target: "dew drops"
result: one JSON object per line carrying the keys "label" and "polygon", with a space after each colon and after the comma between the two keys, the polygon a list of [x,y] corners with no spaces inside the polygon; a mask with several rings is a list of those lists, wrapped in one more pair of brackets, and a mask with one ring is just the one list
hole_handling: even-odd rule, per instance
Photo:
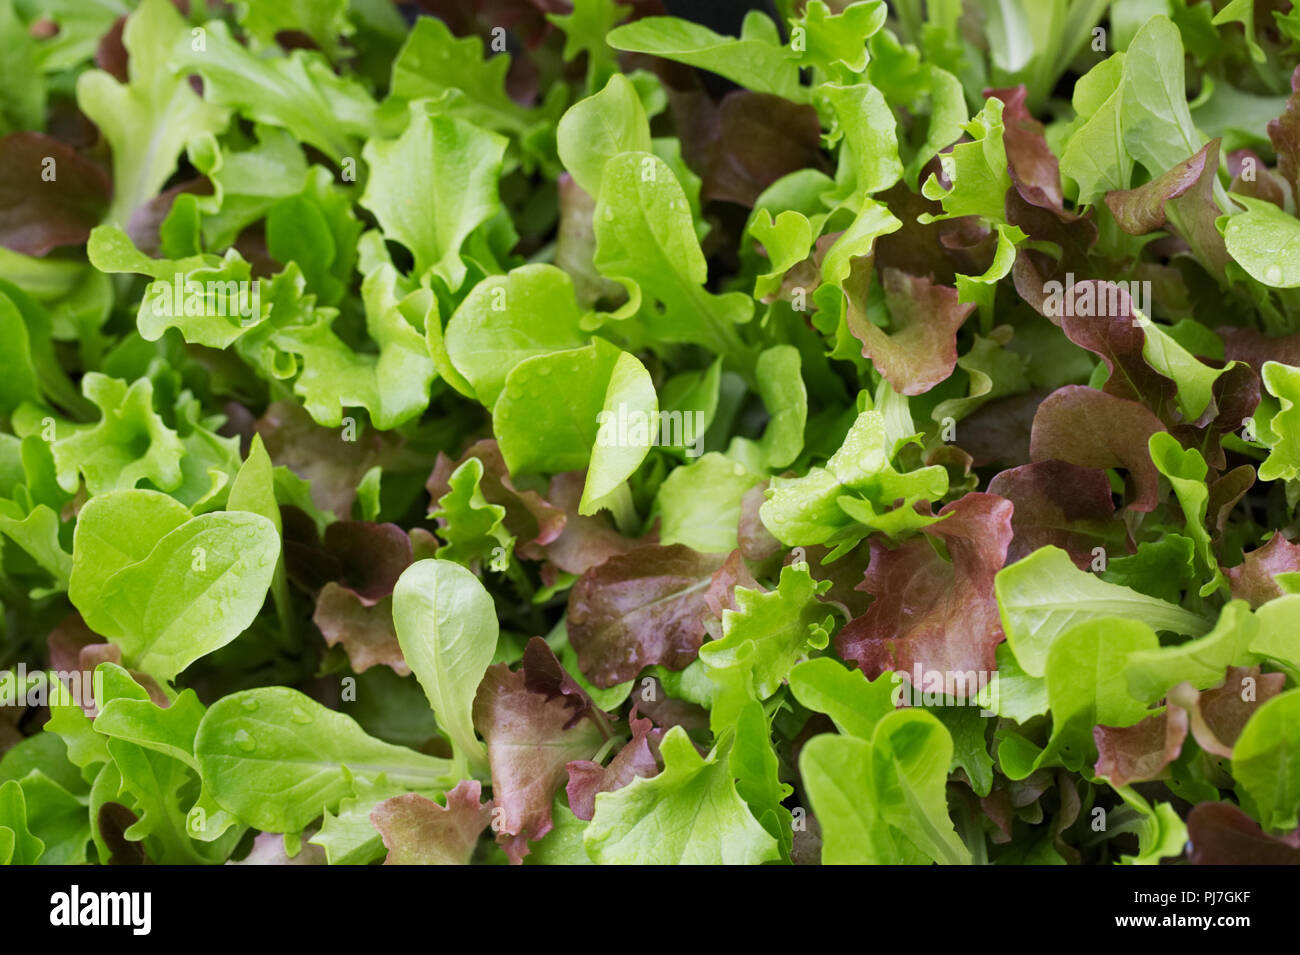
{"label": "dew drops", "polygon": [[1265,281],[1271,285],[1278,285],[1282,280],[1282,272],[1281,267],[1275,264],[1270,266],[1266,269],[1265,276]]}
{"label": "dew drops", "polygon": [[242,707],[247,711],[251,712],[257,710],[259,705],[257,699],[247,698],[242,701]]}
{"label": "dew drops", "polygon": [[290,717],[293,722],[300,725],[306,725],[312,723],[312,717],[300,708],[295,706],[291,711]]}
{"label": "dew drops", "polygon": [[252,752],[256,747],[256,742],[246,730],[240,729],[236,731],[233,737],[235,744],[242,750],[246,752]]}

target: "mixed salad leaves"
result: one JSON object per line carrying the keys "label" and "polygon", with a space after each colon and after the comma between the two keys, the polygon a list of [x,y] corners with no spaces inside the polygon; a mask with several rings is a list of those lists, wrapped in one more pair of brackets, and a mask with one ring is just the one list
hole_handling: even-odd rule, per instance
{"label": "mixed salad leaves", "polygon": [[669,15],[657,0],[427,0],[420,9],[379,0],[0,0],[0,812],[0,861],[11,863],[629,864],[634,863],[1142,864],[1300,861],[1300,163],[1300,12],[1284,0],[805,0],[747,12],[729,33]]}

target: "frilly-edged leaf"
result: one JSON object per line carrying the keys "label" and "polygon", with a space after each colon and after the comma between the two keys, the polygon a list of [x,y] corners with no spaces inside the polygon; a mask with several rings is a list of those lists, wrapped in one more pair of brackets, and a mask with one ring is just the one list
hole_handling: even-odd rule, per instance
{"label": "frilly-edged leaf", "polygon": [[274,0],[241,0],[238,6],[240,24],[261,48],[274,47],[277,34],[283,31],[298,31],[306,34],[319,48],[337,60],[343,53],[342,40],[355,34],[355,28],[346,15],[348,5],[345,0],[279,3]]}
{"label": "frilly-edged leaf", "polygon": [[202,76],[205,103],[233,109],[254,122],[284,127],[302,141],[315,146],[337,163],[356,154],[360,143],[374,131],[376,104],[358,81],[338,75],[320,52],[298,49],[285,56],[264,58],[256,55],[234,38],[225,22],[213,19],[204,25],[203,44],[193,41],[188,31],[168,44],[169,66],[178,72],[181,84],[189,71]]}
{"label": "frilly-edged leaf", "polygon": [[606,737],[606,722],[584,691],[566,674],[542,638],[532,638],[518,670],[510,671],[503,663],[489,667],[473,703],[474,725],[486,740],[495,804],[501,811],[496,837],[515,864],[528,854],[528,842],[542,838],[552,829],[551,802],[567,778],[567,763],[593,757]]}
{"label": "frilly-edged leaf", "polygon": [[[361,203],[375,214],[385,235],[402,243],[414,255],[416,276],[432,270],[454,291],[463,282],[468,270],[461,256],[461,248],[469,234],[499,211],[497,186],[506,145],[505,138],[453,117],[429,114],[423,107],[413,104],[405,131],[396,139],[371,139],[362,153],[372,172]],[[428,180],[418,191],[421,200],[415,203],[407,192],[411,170],[426,170]]]}
{"label": "frilly-edged leaf", "polygon": [[749,671],[757,698],[765,699],[775,693],[797,663],[814,650],[824,649],[828,642],[833,616],[831,609],[815,599],[831,587],[829,581],[815,582],[807,568],[797,569],[789,565],[782,570],[777,589],[767,592],[741,588],[735,591],[736,608],[722,611],[723,636],[700,647],[700,658],[708,672],[742,668]]}
{"label": "frilly-edged leaf", "polygon": [[1300,477],[1300,369],[1269,360],[1263,367],[1263,381],[1270,394],[1278,398],[1281,406],[1268,425],[1269,437],[1260,436],[1270,445],[1269,456],[1259,468],[1259,479],[1265,481],[1284,479],[1289,481]]}
{"label": "frilly-edged leaf", "polygon": [[916,501],[940,499],[947,490],[947,472],[936,466],[900,474],[890,462],[891,451],[883,415],[873,410],[859,414],[839,449],[823,467],[813,467],[802,478],[775,478],[760,512],[764,526],[786,545],[833,544],[839,552],[845,550],[877,528],[895,535],[902,530],[919,528],[936,520],[912,510]]}
{"label": "frilly-edged leaf", "polygon": [[138,251],[125,231],[111,226],[100,226],[91,233],[87,253],[95,267],[105,272],[132,272],[149,275],[153,280],[146,289],[137,314],[137,327],[146,341],[157,341],[170,328],[178,328],[187,342],[214,348],[226,348],[265,317],[260,301],[260,289],[251,275],[251,267],[235,249],[229,249],[223,257],[207,254],[180,259],[152,259]]}
{"label": "frilly-edged leaf", "polygon": [[596,687],[606,688],[635,678],[646,665],[658,664],[679,671],[694,659],[705,636],[704,619],[706,590],[713,574],[723,564],[723,554],[700,554],[680,544],[668,546],[644,547],[611,558],[583,574],[569,595],[568,635],[579,656],[581,670]]}
{"label": "frilly-edged leaf", "polygon": [[1263,545],[1246,553],[1242,564],[1224,570],[1233,597],[1247,600],[1252,607],[1257,607],[1292,591],[1288,589],[1292,581],[1300,583],[1300,578],[1291,576],[1300,573],[1300,545],[1293,544],[1279,530]]}
{"label": "frilly-edged leaf", "polygon": [[988,99],[982,110],[965,125],[966,132],[972,137],[972,141],[956,145],[950,153],[940,155],[944,175],[952,187],[945,188],[933,173],[922,186],[923,195],[942,204],[944,212],[942,217],[924,216],[922,221],[965,215],[977,215],[999,222],[1004,221],[1006,193],[1012,186],[1003,139],[1002,101],[994,97]]}
{"label": "frilly-edged leaf", "polygon": [[[926,537],[913,538],[892,552],[874,540],[866,576],[858,588],[876,597],[866,613],[850,622],[836,637],[836,648],[842,658],[856,662],[872,680],[888,670],[903,671],[912,681],[919,672],[926,683],[915,690],[930,689],[931,674],[936,674],[945,694],[959,696],[969,704],[983,687],[976,676],[974,686],[967,686],[971,675],[996,670],[995,647],[1004,639],[993,593],[994,576],[1002,566],[1012,537],[1012,503],[995,495],[971,493],[945,506],[938,514],[943,519],[921,530]],[[941,557],[931,544],[941,540],[952,562]]]}
{"label": "frilly-edged leaf", "polygon": [[182,481],[181,461],[185,450],[180,438],[153,409],[154,390],[149,378],[141,378],[132,384],[91,371],[82,380],[82,391],[103,413],[100,421],[54,441],[51,448],[58,471],[59,484],[70,493],[76,490],[80,474],[91,494],[133,488],[143,479],[162,490],[175,490]]}
{"label": "frilly-edged leaf", "polygon": [[370,813],[370,818],[383,837],[384,846],[388,851],[386,865],[468,865],[480,833],[488,826],[492,803],[480,804],[481,788],[477,781],[464,780],[446,794],[446,805],[441,805],[426,797],[415,793],[393,796],[379,803]]}
{"label": "frilly-edged leaf", "polygon": [[482,39],[477,36],[458,36],[437,16],[418,17],[393,63],[391,95],[394,99],[410,101],[424,99],[439,101],[442,109],[480,127],[511,135],[523,135],[532,123],[530,111],[513,101],[506,91],[506,75],[512,60],[508,54],[486,56]]}
{"label": "frilly-edged leaf", "polygon": [[77,98],[80,108],[94,121],[112,148],[114,167],[114,194],[107,221],[124,227],[137,207],[154,197],[170,177],[188,141],[204,133],[218,133],[226,127],[230,113],[222,105],[206,101],[194,92],[183,72],[170,62],[170,56],[178,44],[190,45],[190,30],[179,12],[166,0],[145,0],[127,19],[122,39],[128,53],[129,82],[121,83],[102,70],[86,70],[77,78]]}
{"label": "frilly-edged leaf", "polygon": [[760,826],[736,790],[730,763],[731,740],[719,743],[707,757],[701,757],[680,726],[667,732],[659,745],[665,768],[656,776],[638,779],[616,792],[597,794],[594,816],[583,837],[588,855],[599,864],[757,864],[779,858],[776,840]]}
{"label": "frilly-edged leaf", "polygon": [[661,158],[645,152],[623,152],[610,159],[604,166],[593,224],[596,236],[595,266],[607,277],[621,281],[633,299],[621,312],[638,315],[637,320],[654,340],[666,343],[694,343],[706,346],[740,369],[748,370],[751,361],[735,326],[751,320],[754,303],[744,293],[711,294],[703,286],[707,278],[707,265],[697,239],[685,193],[671,168]]}
{"label": "frilly-edged leaf", "polygon": [[956,333],[975,306],[959,304],[957,290],[887,267],[881,274],[889,332],[879,326],[868,317],[856,321],[853,312],[849,312],[849,329],[863,344],[862,353],[899,392],[905,395],[922,394],[948,378],[958,364]]}

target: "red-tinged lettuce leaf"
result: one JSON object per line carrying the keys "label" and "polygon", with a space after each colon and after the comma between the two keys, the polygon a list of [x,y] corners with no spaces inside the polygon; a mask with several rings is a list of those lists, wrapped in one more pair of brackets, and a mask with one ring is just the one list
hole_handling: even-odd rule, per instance
{"label": "red-tinged lettuce leaf", "polygon": [[713,574],[705,593],[705,606],[707,611],[705,621],[706,630],[712,639],[722,639],[721,618],[725,610],[739,610],[735,595],[736,587],[760,591],[764,589],[751,574],[739,547],[730,553],[725,561]]}
{"label": "red-tinged lettuce leaf", "polygon": [[92,646],[99,645],[116,647],[88,627],[79,612],[73,611],[63,618],[60,622],[49,634],[47,640],[48,659],[51,669],[69,672],[79,669],[83,650]]}
{"label": "red-tinged lettuce leaf", "polygon": [[390,596],[398,578],[412,561],[413,552],[410,537],[397,524],[357,521],[338,521],[325,528],[324,549],[339,562],[340,572],[336,579],[340,586],[354,594],[363,604],[372,605]]}
{"label": "red-tinged lettuce leaf", "polygon": [[1085,569],[1093,559],[1092,548],[1121,543],[1125,537],[1124,525],[1116,518],[1110,483],[1103,469],[1082,467],[1058,460],[1045,460],[1001,472],[988,484],[988,492],[1011,500],[1014,507],[1012,522],[1014,536],[1007,552],[1007,562],[1015,562],[1040,547],[1054,545],[1067,551],[1078,566]]}
{"label": "red-tinged lettuce leaf", "polygon": [[126,21],[126,16],[119,16],[112,25],[99,39],[95,47],[94,62],[97,67],[109,73],[120,83],[125,84],[129,81],[128,61],[129,55],[123,40],[123,34]]}
{"label": "red-tinged lettuce leaf", "polygon": [[385,865],[465,865],[470,863],[479,836],[488,825],[492,815],[492,802],[481,803],[481,786],[477,780],[463,780],[447,793],[445,806],[417,793],[407,793],[385,799],[371,811],[370,818],[388,850]]}
{"label": "red-tinged lettuce leaf", "polygon": [[1226,458],[1221,442],[1224,435],[1241,430],[1244,421],[1254,414],[1261,398],[1261,381],[1258,373],[1247,364],[1233,364],[1220,374],[1211,387],[1211,400],[1200,420],[1194,423],[1172,422],[1169,430],[1186,447],[1193,447],[1200,451],[1211,468],[1220,469],[1226,467]]}
{"label": "red-tinged lettuce leaf", "polygon": [[766,492],[771,482],[765,480],[747,491],[742,497],[737,536],[740,552],[745,559],[753,561],[761,561],[773,556],[782,550],[783,546],[767,529],[761,520],[760,509],[766,498]]}
{"label": "red-tinged lettuce leaf", "polygon": [[[105,661],[121,665],[122,657],[121,648],[107,641],[88,627],[79,613],[72,611],[50,633],[47,639],[48,664],[53,671],[68,674],[77,673],[81,675],[80,695],[74,694],[74,699],[91,719],[98,714],[98,707],[91,691],[96,667]],[[148,693],[151,700],[160,707],[168,707],[171,701],[156,680],[147,674],[129,669],[130,676]]]}
{"label": "red-tinged lettuce leaf", "polygon": [[1059,325],[1061,320],[1056,313],[1048,292],[1049,284],[1054,281],[1064,284],[1068,274],[1066,269],[1047,253],[1039,249],[1023,246],[1018,250],[1016,260],[1012,268],[1013,285],[1021,299],[1039,313]]}
{"label": "red-tinged lettuce leaf", "polygon": [[567,172],[560,175],[556,183],[559,203],[559,222],[556,238],[554,264],[572,277],[575,297],[582,308],[590,308],[602,300],[612,305],[621,305],[627,298],[626,290],[618,283],[601,275],[593,263],[596,246],[593,219],[596,199],[588,193]]}
{"label": "red-tinged lettuce leaf", "polygon": [[282,505],[280,509],[286,572],[290,580],[303,589],[315,593],[327,583],[337,578],[341,572],[341,567],[337,559],[324,548],[317,524],[309,514],[294,505]]}
{"label": "red-tinged lettuce leaf", "polygon": [[943,467],[948,473],[949,494],[954,496],[976,489],[980,482],[979,476],[973,473],[974,461],[973,456],[959,446],[951,444],[941,444],[926,451],[923,462],[926,467],[933,466]]}
{"label": "red-tinged lettuce leaf", "polygon": [[1188,717],[1186,712],[1175,705],[1160,713],[1127,727],[1096,726],[1093,732],[1099,755],[1094,774],[1107,778],[1112,785],[1117,787],[1162,777],[1169,764],[1179,757],[1188,732]]}
{"label": "red-tinged lettuce leaf", "polygon": [[1279,118],[1268,123],[1267,132],[1277,156],[1279,172],[1290,185],[1293,196],[1300,195],[1300,66],[1297,66],[1291,77],[1291,94],[1288,99],[1283,113]]}
{"label": "red-tinged lettuce leaf", "polygon": [[288,467],[310,483],[312,500],[316,506],[341,518],[348,518],[361,479],[370,468],[382,462],[382,456],[393,440],[358,423],[353,441],[343,430],[326,428],[315,423],[300,405],[292,401],[279,401],[271,404],[256,424],[256,432],[261,435],[274,464]]}
{"label": "red-tinged lettuce leaf", "polygon": [[1225,239],[1215,223],[1223,213],[1214,194],[1220,162],[1220,138],[1210,140],[1192,159],[1203,155],[1203,167],[1190,188],[1180,195],[1169,200],[1169,206],[1177,217],[1177,233],[1186,242],[1202,265],[1213,275],[1221,279],[1226,275],[1226,268],[1231,258],[1226,248]]}
{"label": "red-tinged lettuce leaf", "polygon": [[506,529],[517,541],[516,549],[521,556],[531,560],[541,560],[545,555],[544,547],[557,539],[564,529],[566,518],[564,511],[552,505],[536,491],[515,489],[496,440],[484,439],[473,444],[454,462],[440,451],[433,472],[425,485],[434,503],[450,491],[449,478],[458,467],[471,458],[478,458],[485,468],[478,487],[487,503],[506,508],[502,522]]}
{"label": "red-tinged lettuce leaf", "polygon": [[1256,477],[1255,468],[1249,465],[1240,465],[1220,477],[1209,481],[1206,525],[1216,540],[1222,535],[1237,504],[1254,485]]}
{"label": "red-tinged lettuce leaf", "polygon": [[563,513],[565,522],[561,533],[544,548],[548,565],[570,574],[581,575],[613,558],[654,542],[652,538],[633,539],[624,536],[616,530],[603,510],[592,516],[579,515],[578,508],[585,481],[585,473],[580,471],[562,473],[552,478],[547,496],[551,503]]}
{"label": "red-tinged lettuce leaf", "polygon": [[686,163],[702,178],[701,197],[706,200],[721,200],[750,207],[769,185],[791,172],[808,168],[823,169],[827,165],[821,150],[821,126],[815,109],[777,96],[748,90],[732,90],[716,104],[700,90],[672,95]]}
{"label": "red-tinged lettuce leaf", "polygon": [[1063,221],[1062,215],[1028,202],[1015,188],[1007,192],[1005,204],[1007,222],[1019,228],[1035,243],[1049,243],[1059,251],[1053,256],[1039,248],[1031,248],[1028,243],[1021,245],[1012,269],[1013,284],[1021,298],[1037,311],[1059,325],[1061,320],[1047,307],[1047,282],[1054,281],[1066,284],[1072,276],[1075,281],[1095,276],[1095,269],[1088,256],[1098,239],[1099,231],[1090,209],[1084,218]]}
{"label": "red-tinged lettuce leaf", "polygon": [[1014,467],[1031,462],[1030,443],[1033,422],[1039,405],[1050,392],[1040,388],[1024,393],[997,399],[981,406],[961,421],[956,441],[971,457],[974,468],[992,465]]}
{"label": "red-tinged lettuce leaf", "polygon": [[1008,171],[1019,195],[1028,203],[1050,211],[1066,221],[1077,219],[1077,215],[1064,211],[1058,159],[1047,144],[1043,125],[1030,114],[1026,105],[1026,89],[1023,84],[1013,88],[984,90],[985,97],[995,96],[1003,102],[1003,139],[1008,165]]}
{"label": "red-tinged lettuce leaf", "polygon": [[518,670],[512,671],[503,663],[489,667],[478,689],[473,706],[474,726],[486,742],[495,804],[498,810],[497,840],[516,865],[528,854],[527,843],[541,838],[552,829],[552,805],[555,794],[566,781],[568,762],[591,759],[607,738],[603,717],[587,696],[564,672],[544,641],[534,637]]}
{"label": "red-tinged lettuce leaf", "polygon": [[628,722],[633,736],[605,767],[590,760],[570,762],[567,767],[569,777],[566,790],[570,808],[577,818],[589,821],[594,813],[596,795],[601,792],[609,792],[622,788],[638,777],[648,778],[657,774],[661,769],[657,754],[659,741],[666,730],[655,728],[652,719],[636,717],[635,709]]}
{"label": "red-tinged lettuce leaf", "polygon": [[525,676],[525,685],[529,691],[543,696],[546,700],[563,699],[572,712],[565,729],[570,728],[587,716],[604,725],[593,700],[561,664],[545,640],[539,637],[533,637],[526,646],[522,658],[522,671]]}
{"label": "red-tinged lettuce leaf", "polygon": [[651,683],[640,687],[636,704],[638,711],[651,719],[657,727],[665,731],[675,726],[680,726],[689,732],[706,729],[710,726],[710,718],[708,710],[698,704],[671,696],[657,678],[648,677]]}
{"label": "red-tinged lettuce leaf", "polygon": [[570,642],[579,655],[579,667],[594,686],[604,689],[632,679],[646,666],[659,663],[671,670],[681,670],[696,658],[705,635],[706,593],[714,572],[722,566],[727,555],[702,554],[683,545],[651,546],[613,557],[584,573],[570,592],[567,623]]}
{"label": "red-tinged lettuce leaf", "polygon": [[[109,801],[100,804],[95,815],[96,828],[108,854],[108,864],[116,866],[149,864],[150,860],[143,841],[127,839],[124,833],[139,823],[139,817],[130,808],[117,802]],[[283,841],[283,836],[274,833],[274,837]]]}
{"label": "red-tinged lettuce leaf", "polygon": [[830,581],[831,585],[819,598],[821,602],[839,604],[844,610],[848,619],[865,613],[873,599],[858,588],[864,578],[870,558],[870,548],[858,547],[828,563],[827,559],[834,549],[821,545],[810,545],[790,550],[783,559],[783,565],[790,565],[802,559],[807,563],[811,575],[816,582]]}
{"label": "red-tinged lettuce leaf", "polygon": [[[1190,368],[1196,357],[1184,349],[1182,372],[1171,372],[1179,375],[1179,383],[1157,371],[1144,355],[1148,322],[1136,311],[1126,288],[1111,282],[1076,282],[1072,293],[1067,287],[1058,304],[1065,305],[1070,294],[1074,294],[1074,313],[1055,317],[1072,342],[1100,356],[1110,374],[1100,389],[1110,395],[1143,403],[1161,418],[1184,446],[1197,448],[1213,468],[1225,466],[1221,437],[1240,428],[1245,417],[1252,416],[1261,394],[1257,375],[1248,365],[1237,364],[1211,371],[1209,363]],[[1157,337],[1156,352],[1180,347],[1168,332],[1151,325],[1151,333]],[[1195,422],[1182,417],[1192,401],[1178,386],[1190,387],[1198,396]]]}
{"label": "red-tinged lettuce leaf", "polygon": [[1207,167],[1212,177],[1218,166],[1218,140],[1212,140],[1196,153],[1150,181],[1133,189],[1111,191],[1106,196],[1105,201],[1120,228],[1132,235],[1143,235],[1165,227],[1168,221],[1169,204],[1181,212],[1185,208],[1174,201],[1188,196],[1206,177]]}
{"label": "red-tinged lettuce leaf", "polygon": [[1004,788],[995,788],[989,795],[979,798],[979,805],[983,813],[997,828],[995,832],[990,833],[990,841],[996,845],[1006,844],[1012,839],[1017,807],[1013,804],[1011,793]]}
{"label": "red-tinged lettuce leaf", "polygon": [[287,572],[292,580],[307,590],[318,590],[331,581],[353,595],[364,605],[372,606],[390,596],[400,574],[412,562],[414,555],[410,536],[395,524],[358,521],[337,521],[327,526],[323,540],[318,538],[315,524],[300,509],[287,507],[282,510]]}
{"label": "red-tinged lettuce leaf", "polygon": [[1280,531],[1275,533],[1265,545],[1245,554],[1244,562],[1236,567],[1225,569],[1224,573],[1229,580],[1232,596],[1247,600],[1253,609],[1273,599],[1282,596],[1285,592],[1275,579],[1276,574],[1300,572],[1300,545],[1291,543]]}
{"label": "red-tinged lettuce leaf", "polygon": [[1262,158],[1252,150],[1243,148],[1232,151],[1227,156],[1227,164],[1231,180],[1228,192],[1269,202],[1281,209],[1285,209],[1286,199],[1286,191],[1281,179],[1268,169]]}
{"label": "red-tinged lettuce leaf", "polygon": [[1300,366],[1300,332],[1278,337],[1267,337],[1258,331],[1247,328],[1221,327],[1214,330],[1224,344],[1225,358],[1230,361],[1236,360],[1248,363],[1257,375],[1262,375],[1262,366],[1267,361],[1277,361],[1287,365]]}
{"label": "red-tinged lettuce leaf", "polygon": [[1012,536],[1012,503],[990,493],[971,493],[945,506],[939,513],[946,518],[921,530],[945,543],[952,562],[941,557],[925,537],[914,537],[892,552],[872,538],[868,571],[859,589],[876,596],[866,613],[847,624],[836,637],[836,648],[843,659],[856,662],[871,680],[889,670],[942,674],[945,694],[956,694],[956,675],[973,671],[989,673],[996,669],[995,648],[1004,638],[993,590],[994,576],[1003,565]]}
{"label": "red-tinged lettuce leaf", "polygon": [[1187,823],[1189,847],[1188,860],[1191,865],[1300,865],[1300,831],[1281,838],[1266,834],[1257,822],[1236,806],[1221,801],[1197,804],[1188,815]]}
{"label": "red-tinged lettuce leaf", "polygon": [[[0,246],[28,255],[43,256],[57,247],[82,244],[87,241],[91,229],[101,221],[108,207],[111,183],[105,171],[63,142],[39,132],[19,131],[0,138]],[[55,178],[46,179],[51,172]]]}
{"label": "red-tinged lettuce leaf", "polygon": [[956,271],[965,274],[983,274],[991,265],[996,254],[999,238],[998,233],[990,228],[978,217],[959,217],[951,221],[957,224],[940,235],[938,241],[953,264]]}
{"label": "red-tinged lettuce leaf", "polygon": [[[130,216],[126,230],[128,235],[139,251],[151,257],[160,258],[168,257],[164,249],[160,229],[170,213],[178,197],[183,194],[212,195],[214,190],[210,180],[203,178],[193,178],[165,190],[157,196],[137,206]],[[255,269],[253,273],[256,278],[259,274]]]}
{"label": "red-tinged lettuce leaf", "polygon": [[1134,487],[1133,499],[1127,505],[1134,510],[1150,512],[1159,504],[1159,473],[1146,450],[1150,435],[1165,429],[1159,419],[1143,405],[1086,386],[1068,385],[1057,390],[1042,401],[1035,414],[1029,451],[1034,461],[1056,460],[1088,468],[1122,467],[1129,471]]}
{"label": "red-tinged lettuce leaf", "polygon": [[[921,215],[942,215],[942,204],[909,189],[903,181],[876,195],[902,223],[894,232],[877,237],[874,247],[875,261],[881,267],[897,268],[910,274],[924,276],[941,285],[954,285],[956,273],[983,274],[992,259],[993,232],[981,225],[977,217],[960,217],[921,222]],[[972,246],[968,235],[976,230],[989,246],[986,260],[982,265],[958,260],[966,257],[965,250]],[[933,172],[938,175],[941,171],[937,158],[921,175],[922,182]]]}
{"label": "red-tinged lettuce leaf", "polygon": [[957,361],[956,332],[975,308],[974,303],[960,304],[957,289],[935,284],[926,278],[913,276],[896,269],[886,268],[880,274],[891,327],[888,333],[855,309],[849,309],[846,316],[849,330],[862,344],[863,357],[870,358],[883,377],[901,394],[912,396],[924,393],[951,376]]}
{"label": "red-tinged lettuce leaf", "polygon": [[327,856],[323,847],[304,841],[296,855],[290,857],[285,848],[285,835],[278,833],[260,832],[254,838],[252,847],[246,856],[236,861],[228,861],[226,865],[283,865],[288,866],[327,865]]}
{"label": "red-tinged lettuce leaf", "polygon": [[375,665],[387,665],[401,676],[409,675],[411,671],[402,654],[393,623],[391,597],[368,605],[353,593],[334,582],[328,582],[318,594],[313,620],[330,647],[342,644],[354,672],[361,673]]}
{"label": "red-tinged lettuce leaf", "polygon": [[[1134,311],[1132,300],[1125,288],[1106,282],[1089,280],[1074,283],[1075,306],[1062,311],[1074,313],[1054,316],[1070,341],[1100,356],[1110,373],[1102,389],[1108,394],[1142,403],[1153,409],[1162,409],[1175,390],[1174,382],[1158,372],[1146,361],[1143,354],[1146,338],[1141,322]],[[1104,314],[1079,314],[1098,310]]]}
{"label": "red-tinged lettuce leaf", "polygon": [[1227,758],[1231,757],[1233,748],[1250,718],[1260,706],[1281,692],[1285,686],[1285,675],[1280,673],[1263,673],[1258,666],[1248,667],[1228,667],[1223,684],[1198,692],[1188,683],[1170,689],[1169,702],[1188,710],[1192,735],[1204,751]]}

